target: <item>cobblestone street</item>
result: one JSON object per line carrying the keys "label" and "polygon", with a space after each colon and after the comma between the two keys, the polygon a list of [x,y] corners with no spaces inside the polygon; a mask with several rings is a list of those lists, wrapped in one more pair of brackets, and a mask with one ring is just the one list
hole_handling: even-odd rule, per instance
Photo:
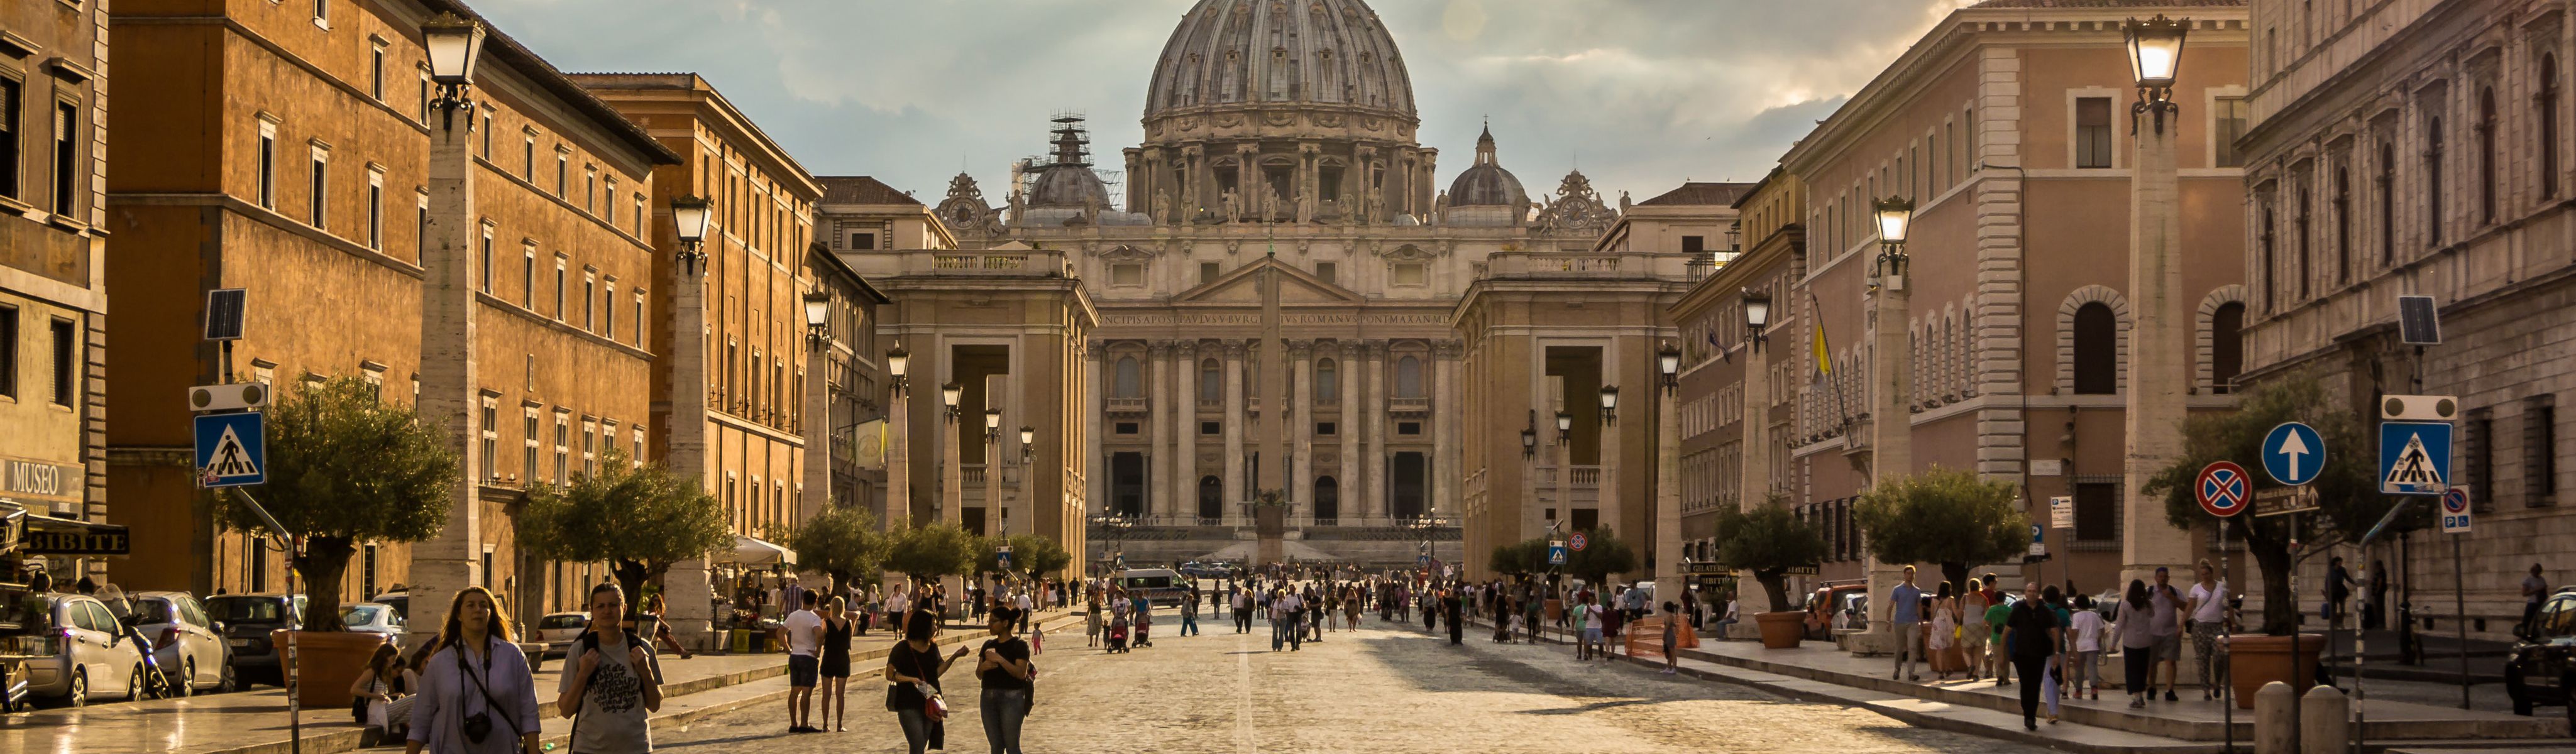
{"label": "cobblestone street", "polygon": [[[1631,664],[1576,663],[1566,648],[1492,644],[1477,636],[1457,649],[1419,630],[1384,630],[1371,618],[1367,631],[1333,633],[1298,652],[1269,652],[1267,626],[1239,636],[1223,623],[1206,636],[1160,639],[1153,647],[1118,656],[1083,647],[1079,634],[1054,634],[1040,660],[1039,699],[1022,740],[1029,751],[1256,752],[1669,752],[1678,750],[1884,752],[1952,751],[2017,752],[2041,749],[1957,734],[1913,728],[1872,713],[1795,701],[1726,684],[1665,677]],[[787,735],[778,703],[721,715],[682,729],[656,731],[656,750],[779,754],[905,751],[892,715],[882,711],[882,686],[872,679],[853,679],[850,701],[854,723],[848,733]],[[946,742],[950,751],[984,751],[969,661],[962,660],[947,678],[955,711]]]}

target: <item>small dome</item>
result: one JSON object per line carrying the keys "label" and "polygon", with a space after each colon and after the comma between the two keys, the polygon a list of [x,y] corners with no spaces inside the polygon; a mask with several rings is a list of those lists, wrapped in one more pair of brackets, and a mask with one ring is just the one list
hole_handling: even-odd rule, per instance
{"label": "small dome", "polygon": [[1038,173],[1029,183],[1028,207],[1108,207],[1112,205],[1105,182],[1087,166],[1069,164],[1055,164],[1039,168]]}
{"label": "small dome", "polygon": [[1497,159],[1495,142],[1488,127],[1478,140],[1475,164],[1455,178],[1448,192],[1449,208],[1487,206],[1526,207],[1529,203],[1528,194],[1514,175],[1500,165]]}

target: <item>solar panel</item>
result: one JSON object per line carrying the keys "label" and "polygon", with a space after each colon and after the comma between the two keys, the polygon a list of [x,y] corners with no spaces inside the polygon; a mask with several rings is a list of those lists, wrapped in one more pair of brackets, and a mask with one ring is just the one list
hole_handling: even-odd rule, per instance
{"label": "solar panel", "polygon": [[208,291],[206,311],[205,340],[236,340],[242,337],[246,289],[234,288]]}
{"label": "solar panel", "polygon": [[2441,341],[2438,323],[2438,314],[2432,296],[2398,296],[2401,343],[2419,345],[2438,345]]}

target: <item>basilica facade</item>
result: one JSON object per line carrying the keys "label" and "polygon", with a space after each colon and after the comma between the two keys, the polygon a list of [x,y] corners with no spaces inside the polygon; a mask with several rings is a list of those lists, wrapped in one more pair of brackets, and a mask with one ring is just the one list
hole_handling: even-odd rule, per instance
{"label": "basilica facade", "polygon": [[[1587,409],[1627,354],[1643,395],[1653,347],[1619,347],[1671,336],[1660,315],[1731,220],[1732,209],[1715,201],[1605,242],[1624,214],[1576,171],[1536,198],[1502,165],[1500,140],[1483,132],[1470,165],[1441,184],[1436,150],[1425,146],[1402,56],[1378,16],[1359,0],[1289,3],[1206,0],[1184,15],[1150,77],[1142,144],[1124,149],[1121,186],[1103,180],[1079,115],[1054,119],[1048,156],[1021,162],[995,202],[972,176],[959,174],[935,206],[892,196],[884,204],[821,207],[829,244],[895,299],[883,332],[914,357],[908,431],[939,439],[909,459],[911,514],[952,518],[974,529],[1122,540],[1089,545],[1093,558],[1117,548],[1131,560],[1240,559],[1250,548],[1253,502],[1266,494],[1288,506],[1289,557],[1372,563],[1458,561],[1471,481],[1483,480],[1484,456],[1521,468],[1517,429],[1469,417]],[[1512,540],[1560,516],[1611,529],[1619,523],[1577,509],[1618,508],[1615,500],[1543,501],[1508,494]],[[1477,313],[1472,292],[1479,289],[1584,300],[1541,321]],[[1628,488],[1635,527],[1649,526],[1652,422],[1633,422],[1637,481]],[[1506,368],[1474,361],[1497,336],[1522,342],[1513,352],[1564,355],[1562,345],[1597,337],[1589,359],[1524,358]],[[1595,435],[1584,436],[1587,481],[1609,464]],[[1511,405],[1480,405],[1477,385],[1507,385]],[[880,246],[890,234],[936,248]],[[1585,376],[1557,374],[1565,364],[1591,364]],[[933,384],[956,387],[956,411]],[[1466,452],[1490,441],[1505,453]]]}

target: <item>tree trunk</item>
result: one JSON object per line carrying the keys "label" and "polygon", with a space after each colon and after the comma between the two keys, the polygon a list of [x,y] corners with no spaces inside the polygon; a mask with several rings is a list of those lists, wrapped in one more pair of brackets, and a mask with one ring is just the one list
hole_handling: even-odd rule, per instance
{"label": "tree trunk", "polygon": [[639,602],[645,582],[655,574],[642,562],[630,560],[616,560],[611,563],[612,577],[616,580],[626,596],[626,600],[630,609]]}
{"label": "tree trunk", "polygon": [[1777,572],[1756,572],[1756,579],[1768,598],[1771,612],[1783,612],[1792,610],[1785,585],[1785,573]]}
{"label": "tree trunk", "polygon": [[315,536],[306,538],[305,555],[291,559],[291,564],[304,578],[304,591],[308,599],[302,625],[305,631],[334,632],[347,630],[340,617],[340,594],[347,564],[356,550],[351,539],[344,537]]}
{"label": "tree trunk", "polygon": [[1967,582],[1970,577],[1971,564],[1957,561],[1944,561],[1939,564],[1943,579],[1951,584],[1954,590],[1954,595],[1968,590]]}
{"label": "tree trunk", "polygon": [[2248,549],[2261,568],[2264,594],[2263,633],[2274,636],[2289,636],[2296,633],[2296,621],[2300,610],[2299,597],[2292,589],[2291,576],[2295,562],[2285,548],[2256,541],[2248,543]]}

